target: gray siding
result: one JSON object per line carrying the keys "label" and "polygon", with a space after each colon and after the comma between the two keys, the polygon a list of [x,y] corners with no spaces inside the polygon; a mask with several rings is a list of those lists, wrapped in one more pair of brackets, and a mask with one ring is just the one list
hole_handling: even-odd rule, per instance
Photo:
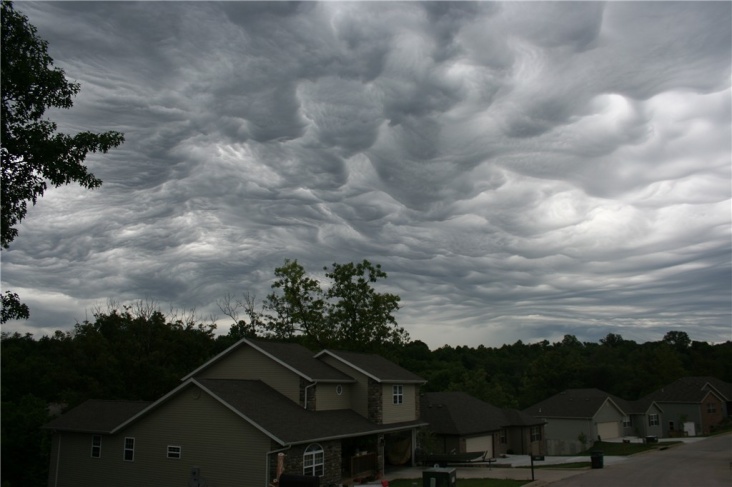
{"label": "gray siding", "polygon": [[[55,436],[49,486],[74,487],[89,485],[104,485],[110,487],[126,487],[132,485],[146,485],[178,487],[188,485],[191,466],[200,466],[202,478],[210,485],[225,486],[265,486],[265,454],[272,444],[268,437],[206,394],[194,395],[192,385],[116,435],[102,435],[102,456],[98,459],[90,457],[92,435],[63,433]],[[133,462],[123,461],[124,437],[135,437],[135,458]],[[167,445],[181,446],[182,452],[181,459],[167,459]],[[56,469],[56,456],[63,468]]]}
{"label": "gray siding", "polygon": [[613,422],[621,422],[624,417],[624,413],[614,406],[610,401],[606,401],[600,408],[597,412],[593,417],[594,423]]}
{"label": "gray siding", "polygon": [[412,384],[403,384],[403,404],[393,404],[392,384],[382,384],[383,418],[383,424],[411,421],[418,419],[416,416],[416,395],[417,387]]}
{"label": "gray siding", "polygon": [[248,346],[240,347],[199,373],[195,377],[214,379],[237,379],[260,380],[297,403],[300,401],[300,377],[290,370],[254,349]]}
{"label": "gray siding", "polygon": [[582,450],[582,446],[578,438],[583,433],[587,440],[586,447],[590,447],[595,440],[594,426],[592,420],[588,419],[573,419],[547,418],[547,423],[544,430],[547,441],[547,454],[552,455],[560,455],[575,454]]}
{"label": "gray siding", "polygon": [[322,359],[325,363],[343,372],[357,381],[349,385],[350,389],[350,409],[365,417],[368,417],[368,378],[367,376],[344,364],[340,361],[325,354]]}
{"label": "gray siding", "polygon": [[694,422],[697,435],[702,434],[701,421],[701,413],[699,404],[683,403],[661,403],[664,413],[661,417],[661,425],[663,433],[662,437],[669,437],[670,433],[669,422],[674,421],[675,430],[683,429],[680,419],[684,419],[688,422]]}
{"label": "gray siding", "polygon": [[316,404],[317,410],[325,410],[348,409],[351,407],[350,398],[351,394],[350,389],[351,384],[340,384],[342,388],[342,394],[338,395],[336,390],[337,388],[337,384],[323,383],[318,383],[316,390]]}

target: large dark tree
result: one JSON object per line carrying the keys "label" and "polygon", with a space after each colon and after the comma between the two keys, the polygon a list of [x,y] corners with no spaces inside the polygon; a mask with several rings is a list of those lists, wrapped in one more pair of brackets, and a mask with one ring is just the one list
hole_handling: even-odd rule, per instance
{"label": "large dark tree", "polygon": [[[100,152],[104,153],[124,142],[123,134],[113,131],[102,133],[83,132],[73,135],[57,133],[57,125],[43,116],[48,108],[72,108],[72,99],[80,90],[79,84],[68,81],[62,69],[53,66],[53,60],[47,50],[47,42],[38,36],[35,28],[25,16],[15,10],[11,1],[2,1],[2,49],[1,72],[2,110],[1,114],[2,128],[0,143],[1,148],[2,178],[0,224],[0,245],[6,249],[18,234],[17,225],[26,217],[28,202],[35,204],[43,195],[49,184],[56,187],[74,182],[90,189],[101,186],[101,181],[89,172],[83,161],[89,153]],[[2,297],[2,321],[13,318],[28,318],[28,310],[14,293],[6,292]]]}
{"label": "large dark tree", "polygon": [[265,310],[272,314],[261,317],[264,334],[279,339],[301,338],[310,346],[321,348],[326,347],[366,351],[384,351],[382,347],[401,346],[408,342],[408,333],[397,324],[394,314],[399,308],[399,297],[393,294],[377,292],[373,284],[388,276],[379,265],[375,265],[366,260],[360,263],[334,264],[330,269],[324,268],[326,277],[331,281],[324,289],[318,280],[308,275],[302,265],[295,261],[285,260],[284,265],[275,270],[276,280],[272,286],[273,291],[265,300]]}

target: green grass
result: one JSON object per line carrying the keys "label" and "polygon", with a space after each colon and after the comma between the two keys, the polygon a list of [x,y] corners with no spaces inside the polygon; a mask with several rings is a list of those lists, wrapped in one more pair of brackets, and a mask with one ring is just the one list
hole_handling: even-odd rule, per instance
{"label": "green grass", "polygon": [[[556,464],[541,465],[540,462],[534,463],[534,469],[577,469],[588,468],[591,466],[591,462],[575,462]],[[521,466],[516,468],[528,469],[532,468],[529,466]]]}
{"label": "green grass", "polygon": [[597,442],[590,448],[583,452],[579,453],[580,457],[585,455],[590,456],[595,451],[600,451],[609,456],[626,456],[652,450],[656,450],[662,447],[667,447],[679,444],[682,442],[645,443],[625,443]]}
{"label": "green grass", "polygon": [[[519,487],[531,482],[531,480],[499,479],[458,479],[458,485],[461,487]],[[390,487],[414,487],[415,484],[418,487],[422,487],[422,479],[397,479],[389,482]]]}

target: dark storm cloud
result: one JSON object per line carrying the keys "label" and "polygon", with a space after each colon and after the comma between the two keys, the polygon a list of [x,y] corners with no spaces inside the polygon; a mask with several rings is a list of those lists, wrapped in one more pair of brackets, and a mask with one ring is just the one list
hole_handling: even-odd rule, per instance
{"label": "dark storm cloud", "polygon": [[48,41],[54,60],[83,87],[72,110],[52,114],[62,130],[121,130],[126,144],[104,157],[93,155],[88,164],[105,185],[94,193],[71,187],[50,191],[30,212],[10,250],[3,252],[3,286],[18,292],[31,307],[31,320],[9,326],[42,334],[69,327],[99,303],[146,298],[203,313],[216,312],[215,300],[228,293],[249,292],[263,298],[282,259],[297,259],[316,274],[329,263],[368,260],[380,263],[389,274],[385,288],[403,297],[398,320],[415,337],[432,345],[557,340],[567,333],[592,341],[612,332],[634,340],[658,340],[670,329],[685,329],[694,340],[732,340],[730,328],[730,199],[730,114],[731,4],[724,2],[321,2],[48,2],[17,4]]}

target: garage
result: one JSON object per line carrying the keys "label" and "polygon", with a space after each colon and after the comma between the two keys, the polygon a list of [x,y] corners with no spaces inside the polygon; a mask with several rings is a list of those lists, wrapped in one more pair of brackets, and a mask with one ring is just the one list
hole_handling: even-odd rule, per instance
{"label": "garage", "polygon": [[597,424],[597,432],[599,437],[603,440],[617,438],[621,436],[620,431],[620,422],[604,422]]}
{"label": "garage", "polygon": [[492,459],[493,455],[493,435],[487,435],[485,436],[481,436],[475,437],[465,438],[465,446],[466,452],[488,452],[487,457]]}

